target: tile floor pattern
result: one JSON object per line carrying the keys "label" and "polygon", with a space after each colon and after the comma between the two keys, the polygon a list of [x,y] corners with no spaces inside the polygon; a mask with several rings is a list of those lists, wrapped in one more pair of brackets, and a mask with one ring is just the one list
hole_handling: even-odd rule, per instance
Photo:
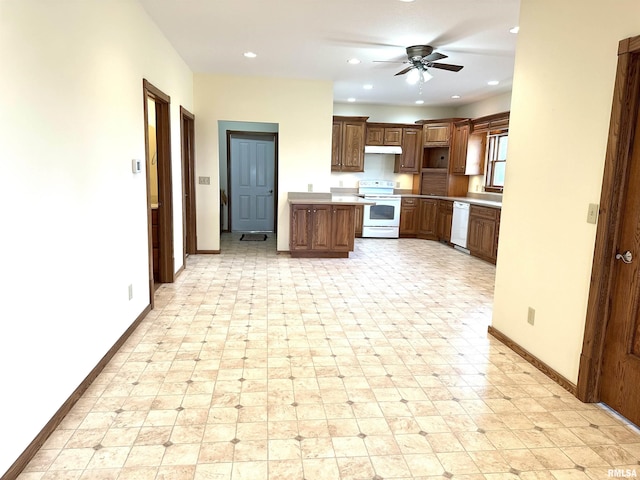
{"label": "tile floor pattern", "polygon": [[432,241],[359,239],[350,259],[292,259],[286,254],[276,255],[273,237],[265,242],[240,242],[237,235],[223,235],[221,255],[192,256],[176,283],[160,287],[155,307],[26,468],[20,479],[314,480],[389,480],[442,478],[460,480],[582,480],[607,478],[614,466],[629,476],[640,472],[640,433],[600,406],[583,404],[486,333],[491,314],[495,267]]}

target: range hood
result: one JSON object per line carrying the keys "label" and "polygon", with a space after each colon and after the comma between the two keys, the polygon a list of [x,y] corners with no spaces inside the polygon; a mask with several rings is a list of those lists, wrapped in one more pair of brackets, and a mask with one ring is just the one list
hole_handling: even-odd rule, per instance
{"label": "range hood", "polygon": [[365,146],[365,153],[382,154],[401,154],[403,149],[399,146]]}

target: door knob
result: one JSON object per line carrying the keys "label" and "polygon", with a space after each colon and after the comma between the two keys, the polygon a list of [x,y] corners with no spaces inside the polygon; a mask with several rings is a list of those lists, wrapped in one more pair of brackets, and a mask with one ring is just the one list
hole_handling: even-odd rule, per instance
{"label": "door knob", "polygon": [[623,254],[619,254],[621,253],[616,254],[615,258],[622,261],[623,263],[628,264],[632,263],[633,257],[632,253],[629,251],[627,251]]}

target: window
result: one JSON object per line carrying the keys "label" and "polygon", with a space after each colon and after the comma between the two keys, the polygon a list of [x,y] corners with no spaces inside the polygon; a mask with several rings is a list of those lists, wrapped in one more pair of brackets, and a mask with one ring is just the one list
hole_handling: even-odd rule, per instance
{"label": "window", "polygon": [[486,164],[487,166],[485,178],[485,190],[491,192],[503,192],[507,156],[508,136],[508,132],[501,132],[503,133],[490,134],[488,138],[487,160]]}

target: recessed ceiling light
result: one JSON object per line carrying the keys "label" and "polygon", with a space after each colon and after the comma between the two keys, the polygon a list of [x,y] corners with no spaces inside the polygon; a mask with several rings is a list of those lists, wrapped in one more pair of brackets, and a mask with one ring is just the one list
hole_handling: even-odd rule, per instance
{"label": "recessed ceiling light", "polygon": [[365,84],[364,86],[363,84],[363,89],[368,90],[369,90],[373,89],[373,85],[369,84]]}
{"label": "recessed ceiling light", "polygon": [[347,99],[347,101],[352,103],[356,101],[356,98],[352,97],[351,97]]}
{"label": "recessed ceiling light", "polygon": [[258,55],[253,52],[249,51],[242,54],[247,58],[256,58],[257,56]]}
{"label": "recessed ceiling light", "polygon": [[495,80],[492,80],[487,82],[488,85],[494,86],[499,84],[499,81]]}
{"label": "recessed ceiling light", "polygon": [[424,104],[424,100],[419,100],[415,101],[416,104],[420,105]]}
{"label": "recessed ceiling light", "polygon": [[355,65],[356,64],[360,64],[361,62],[360,60],[356,58],[353,58],[348,60],[348,63],[351,64]]}
{"label": "recessed ceiling light", "polygon": [[513,27],[508,31],[511,33],[515,34],[519,33],[519,26],[515,26]]}
{"label": "recessed ceiling light", "polygon": [[454,99],[458,99],[462,97],[459,95],[452,95],[451,98]]}
{"label": "recessed ceiling light", "polygon": [[411,3],[416,0],[398,0],[405,3]]}

